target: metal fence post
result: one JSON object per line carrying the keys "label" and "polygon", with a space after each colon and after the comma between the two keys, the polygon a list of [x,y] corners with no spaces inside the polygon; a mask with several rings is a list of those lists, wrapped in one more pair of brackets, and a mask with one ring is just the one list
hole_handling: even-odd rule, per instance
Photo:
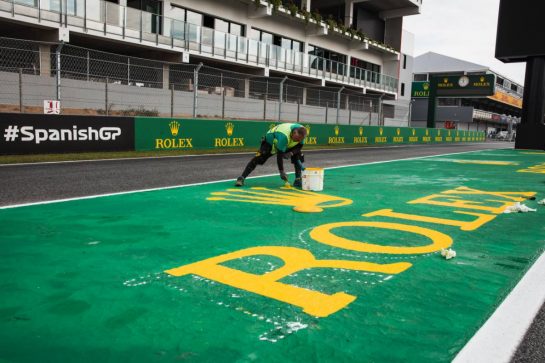
{"label": "metal fence post", "polygon": [[300,119],[300,102],[298,98],[297,105],[297,123],[299,123]]}
{"label": "metal fence post", "polygon": [[349,103],[349,118],[348,122],[349,120],[348,124],[351,125],[352,117],[352,104]]}
{"label": "metal fence post", "polygon": [[197,112],[197,102],[198,82],[198,73],[200,69],[203,65],[203,63],[199,63],[199,65],[195,68],[194,73],[194,80],[193,109],[193,118],[196,118]]}
{"label": "metal fence post", "polygon": [[279,122],[281,122],[281,111],[283,96],[283,86],[288,77],[286,75],[280,83],[280,84],[279,104],[278,121]]}
{"label": "metal fence post", "polygon": [[19,68],[19,101],[20,113],[24,112],[23,111],[23,94],[22,75],[22,68]]}
{"label": "metal fence post", "polygon": [[337,96],[337,107],[336,120],[336,124],[339,124],[340,105],[341,97],[341,93],[344,89],[346,87],[342,86],[340,90],[338,91]]}
{"label": "metal fence post", "polygon": [[266,82],[266,88],[264,96],[264,100],[263,115],[263,120],[266,120],[267,107],[268,91],[268,79]]}
{"label": "metal fence post", "polygon": [[383,98],[385,95],[386,94],[381,94],[381,95],[379,98],[379,110],[378,114],[379,116],[378,121],[379,125],[383,126],[384,125],[383,112]]}
{"label": "metal fence post", "polygon": [[110,78],[106,77],[105,82],[105,113],[107,117],[109,115],[108,104],[109,103],[108,96],[108,87],[109,79]]}
{"label": "metal fence post", "polygon": [[174,111],[174,84],[171,84],[171,113],[170,111],[171,117],[173,117]]}
{"label": "metal fence post", "polygon": [[369,125],[371,125],[372,111],[372,100],[370,100],[369,103]]}
{"label": "metal fence post", "polygon": [[56,100],[60,102],[61,96],[61,53],[64,43],[62,40],[61,42],[57,48],[56,53],[57,70],[56,71]]}
{"label": "metal fence post", "polygon": [[329,123],[328,122],[328,114],[329,102],[326,102],[326,106],[325,119],[325,124]]}
{"label": "metal fence post", "polygon": [[226,91],[223,87],[222,89],[222,119],[225,119],[225,105]]}

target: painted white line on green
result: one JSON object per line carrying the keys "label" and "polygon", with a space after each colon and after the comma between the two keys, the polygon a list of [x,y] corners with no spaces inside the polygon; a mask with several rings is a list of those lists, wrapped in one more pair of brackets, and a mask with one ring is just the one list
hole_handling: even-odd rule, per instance
{"label": "painted white line on green", "polygon": [[492,362],[510,362],[530,325],[545,301],[545,290],[542,285],[545,280],[545,252],[536,261],[502,303],[459,353],[453,361],[455,363]]}

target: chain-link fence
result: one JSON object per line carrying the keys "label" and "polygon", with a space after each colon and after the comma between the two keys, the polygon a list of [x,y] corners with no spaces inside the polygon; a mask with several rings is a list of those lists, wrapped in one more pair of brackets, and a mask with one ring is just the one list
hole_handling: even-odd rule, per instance
{"label": "chain-link fence", "polygon": [[60,100],[63,114],[137,115],[177,117],[221,118],[371,125],[384,124],[384,119],[389,117],[389,106],[384,107],[380,98],[362,94],[362,92],[344,88],[325,87],[288,78],[258,76],[215,68],[203,65],[164,62],[115,54],[59,43],[49,43],[0,38],[0,80],[3,86],[0,91],[0,111],[11,112],[42,113],[44,100]]}

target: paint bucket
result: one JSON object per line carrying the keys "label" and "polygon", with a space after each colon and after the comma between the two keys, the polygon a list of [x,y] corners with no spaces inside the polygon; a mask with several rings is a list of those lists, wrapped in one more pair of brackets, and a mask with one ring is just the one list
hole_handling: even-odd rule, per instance
{"label": "paint bucket", "polygon": [[318,191],[323,191],[324,169],[322,168],[306,168],[302,173],[302,190]]}

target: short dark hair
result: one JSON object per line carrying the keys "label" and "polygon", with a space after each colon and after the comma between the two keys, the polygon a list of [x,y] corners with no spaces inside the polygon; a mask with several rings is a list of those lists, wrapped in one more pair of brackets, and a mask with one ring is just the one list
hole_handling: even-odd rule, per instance
{"label": "short dark hair", "polygon": [[307,129],[304,127],[300,127],[296,128],[292,131],[295,131],[304,138],[305,136],[306,138],[307,133]]}

